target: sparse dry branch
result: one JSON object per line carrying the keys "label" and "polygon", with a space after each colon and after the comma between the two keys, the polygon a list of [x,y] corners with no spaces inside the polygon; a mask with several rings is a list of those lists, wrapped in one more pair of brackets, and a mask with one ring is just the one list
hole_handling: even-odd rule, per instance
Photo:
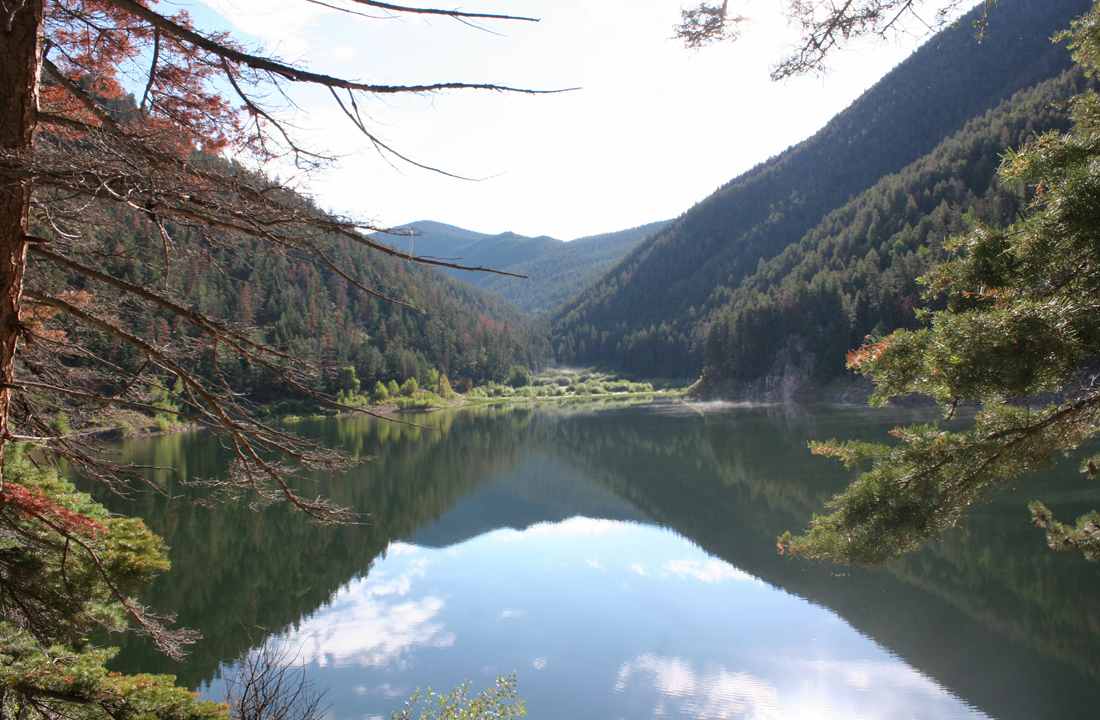
{"label": "sparse dry branch", "polygon": [[[203,31],[186,14],[159,0],[25,0],[4,5],[0,41],[0,229],[0,459],[10,442],[31,444],[34,467],[58,466],[122,495],[141,482],[161,493],[144,466],[124,462],[103,451],[101,432],[138,415],[147,422],[178,422],[215,432],[232,457],[224,477],[182,480],[255,505],[282,501],[321,523],[358,523],[360,515],[307,492],[305,474],[346,469],[350,459],[266,420],[241,389],[240,377],[261,377],[295,399],[308,398],[319,407],[380,417],[326,392],[333,370],[325,345],[307,357],[257,327],[251,312],[221,313],[189,298],[185,275],[201,271],[232,284],[239,257],[253,255],[307,269],[303,274],[347,289],[370,310],[386,302],[416,311],[415,320],[433,311],[434,294],[388,279],[373,264],[403,261],[418,265],[487,272],[496,270],[410,254],[386,242],[387,235],[404,236],[370,221],[325,213],[289,185],[245,168],[286,158],[306,173],[335,159],[301,142],[285,110],[296,108],[287,88],[303,84],[328,88],[348,120],[389,160],[456,177],[461,176],[413,159],[379,137],[360,110],[374,96],[468,90],[539,95],[553,92],[488,82],[373,83],[314,71],[240,45],[229,34]],[[30,491],[25,478],[6,484],[0,469],[0,532],[7,546],[59,560],[62,590],[77,582],[74,566],[95,567],[103,603],[121,611],[166,654],[178,658],[194,634],[176,629],[136,601],[127,582],[114,578],[97,523]],[[0,617],[48,648],[71,619],[62,614],[67,600],[31,583],[16,587],[5,581],[0,588]],[[290,709],[306,720],[321,716],[317,702],[267,659],[259,664],[238,708],[241,718],[280,720]],[[356,0],[306,0],[344,13],[438,17],[465,23],[534,21],[523,16]],[[89,701],[30,683],[19,692],[46,717],[60,717],[53,703]],[[109,622],[82,618],[81,638]],[[0,575],[7,579],[18,568],[0,556]]]}
{"label": "sparse dry branch", "polygon": [[[864,37],[887,38],[902,30],[903,20],[911,19],[929,34],[941,29],[957,10],[964,5],[965,0],[786,0],[784,13],[799,35],[794,51],[775,66],[771,72],[773,80],[826,71],[827,62],[834,52],[855,40]],[[724,0],[720,5],[706,2],[682,11],[681,23],[675,28],[675,37],[691,48],[697,48],[720,41],[737,39],[741,25],[749,18],[731,12],[728,0]],[[979,34],[983,33],[989,10],[997,0],[984,0],[985,11],[976,29]],[[927,20],[920,10],[931,8],[932,20]]]}

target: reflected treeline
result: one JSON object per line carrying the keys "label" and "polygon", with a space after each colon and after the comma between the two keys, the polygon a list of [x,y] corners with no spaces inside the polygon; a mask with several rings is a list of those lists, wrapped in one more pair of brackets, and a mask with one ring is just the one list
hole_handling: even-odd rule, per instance
{"label": "reflected treeline", "polygon": [[[917,555],[879,571],[846,570],[778,557],[774,538],[785,529],[800,528],[847,479],[842,469],[808,454],[806,440],[825,437],[882,438],[892,424],[913,421],[911,413],[888,417],[852,409],[802,413],[762,409],[701,415],[672,404],[662,410],[494,409],[428,416],[431,431],[355,418],[304,424],[301,429],[360,458],[374,458],[341,478],[313,478],[317,492],[371,515],[367,525],[321,528],[279,505],[253,512],[237,504],[210,509],[147,495],[119,509],[143,516],[172,546],[173,571],[155,584],[149,603],[178,614],[180,624],[200,630],[206,636],[183,667],[158,658],[140,639],[126,638],[120,664],[177,673],[192,686],[212,678],[220,665],[320,607],[347,581],[366,572],[391,541],[404,538],[435,547],[457,543],[498,527],[521,527],[578,514],[658,523],[673,529],[712,554],[779,587],[827,607],[957,695],[995,717],[1085,716],[1100,702],[1100,609],[1088,601],[1100,591],[1098,568],[1074,557],[1046,551],[1041,533],[1026,524],[1026,488],[977,512],[965,530]],[[207,435],[179,435],[129,443],[122,450],[131,461],[176,467],[189,477],[216,476],[224,467],[227,453]],[[1068,514],[1079,504],[1100,504],[1071,470],[1034,491]],[[168,475],[155,478],[166,490],[181,491]]]}
{"label": "reflected treeline", "polygon": [[[514,466],[521,447],[515,440],[529,420],[529,414],[486,410],[464,414],[459,424],[452,415],[441,414],[419,421],[430,429],[374,422],[362,416],[302,425],[302,430],[365,461],[340,478],[313,477],[309,489],[367,514],[364,524],[338,527],[318,526],[280,503],[254,510],[242,503],[199,504],[148,492],[131,499],[101,498],[115,510],[143,517],[169,543],[172,570],[155,581],[147,600],[152,607],[177,614],[177,624],[199,630],[203,636],[184,664],[174,663],[154,651],[142,638],[126,635],[110,640],[123,647],[117,662],[120,668],[175,674],[192,688],[215,677],[221,663],[232,661],[271,634],[283,631],[323,604],[348,580],[366,573],[392,539],[407,537],[440,517],[475,486]],[[154,481],[169,493],[201,498],[202,493],[181,486],[174,477],[214,478],[226,468],[229,453],[211,436],[197,433],[173,435],[126,443],[121,451],[129,462],[177,468],[179,473],[155,472]]]}
{"label": "reflected treeline", "polygon": [[975,706],[1000,719],[1051,716],[1061,707],[1067,716],[1091,715],[1100,696],[1100,608],[1088,601],[1100,593],[1100,575],[1095,564],[1046,550],[1042,533],[1028,525],[1025,498],[1036,492],[1067,509],[1066,503],[1096,504],[1098,494],[1080,492],[1085,483],[1070,466],[977,511],[964,529],[924,551],[876,571],[819,565],[779,557],[774,542],[780,531],[800,528],[848,478],[845,470],[808,454],[807,440],[825,437],[880,439],[892,425],[913,420],[908,416],[886,417],[855,410],[827,410],[810,416],[763,409],[702,417],[596,416],[558,425],[554,442],[575,458],[586,458],[593,478],[616,489],[659,523],[671,527],[716,556],[779,587],[831,608],[857,628]]}

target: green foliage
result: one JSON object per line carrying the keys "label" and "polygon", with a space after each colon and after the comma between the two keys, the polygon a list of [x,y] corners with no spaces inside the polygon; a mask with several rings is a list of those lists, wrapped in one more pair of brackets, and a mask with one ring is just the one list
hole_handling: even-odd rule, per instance
{"label": "green foliage", "polygon": [[407,397],[413,397],[419,390],[419,384],[416,378],[412,377],[407,379],[400,387],[400,394]]}
{"label": "green foliage", "polygon": [[532,375],[529,369],[525,367],[516,365],[512,367],[509,371],[507,378],[505,382],[513,388],[520,388],[531,384]]}
{"label": "green foliage", "polygon": [[469,685],[463,685],[447,693],[441,694],[430,690],[414,694],[404,708],[391,716],[393,720],[509,720],[526,717],[525,703],[517,696],[515,676],[499,678],[494,686],[473,697],[469,693]]}
{"label": "green foliage", "polygon": [[0,686],[5,716],[43,719],[69,717],[91,720],[152,717],[174,720],[210,720],[227,717],[226,706],[198,700],[188,689],[176,687],[174,677],[111,672],[105,667],[116,651],[97,647],[87,640],[94,631],[122,631],[135,620],[167,650],[177,641],[133,600],[155,576],[168,568],[164,545],[140,520],[109,515],[106,510],[52,472],[36,469],[17,445],[9,450],[0,515],[0,562],[6,596],[19,612],[6,611],[0,626]]}
{"label": "green foliage", "polygon": [[457,394],[453,389],[448,378],[445,374],[440,374],[436,387],[436,393],[441,397],[448,400],[453,399]]}
{"label": "green foliage", "polygon": [[[926,313],[925,327],[897,332],[848,356],[851,367],[875,379],[874,404],[912,393],[932,396],[950,413],[962,402],[979,402],[983,408],[969,428],[959,431],[928,424],[895,430],[897,446],[868,449],[828,443],[816,449],[851,463],[870,462],[864,473],[829,503],[829,514],[814,518],[804,536],[781,538],[781,547],[797,554],[842,561],[874,563],[914,549],[962,521],[973,504],[1026,473],[1047,468],[1056,459],[1100,435],[1100,391],[1094,381],[1082,389],[1077,382],[1082,363],[1100,356],[1100,103],[1091,90],[1073,101],[1074,128],[1070,134],[1046,133],[1005,157],[1001,170],[1002,182],[1023,184],[1034,190],[1028,213],[1005,229],[979,224],[947,245],[952,255],[925,275],[926,299],[943,298],[944,308]],[[1058,522],[1044,504],[1031,504],[1033,523],[1047,530],[1049,546],[1058,550],[1079,550],[1092,560],[1100,557],[1100,515],[1091,512],[1071,525]],[[1074,56],[1091,75],[1097,73],[1100,5],[1073,28]],[[1065,400],[1044,404],[1037,396],[1053,392]],[[1095,461],[1085,461],[1085,471],[1095,476]]]}
{"label": "green foliage", "polygon": [[106,664],[114,654],[113,650],[87,648],[77,651],[62,645],[43,647],[29,632],[6,623],[0,623],[3,641],[0,645],[0,686],[5,689],[4,711],[30,718],[70,717],[85,720],[113,720],[120,717],[155,718],[166,720],[224,720],[228,714],[224,705],[197,700],[192,692],[176,685],[173,676],[144,674],[126,675],[108,671]]}
{"label": "green foliage", "polygon": [[[349,240],[318,238],[332,263],[363,286],[411,304],[421,312],[363,293],[334,271],[291,255],[266,252],[266,241],[239,239],[212,247],[195,227],[170,225],[166,227],[179,251],[168,276],[160,274],[160,249],[145,240],[160,233],[154,222],[132,217],[110,204],[96,209],[98,222],[89,224],[88,233],[103,234],[102,242],[114,250],[102,269],[121,279],[143,286],[157,284],[204,315],[252,330],[249,335],[327,373],[315,381],[316,389],[354,396],[380,379],[416,377],[427,380],[433,368],[458,381],[483,382],[503,379],[512,365],[538,366],[549,352],[544,333],[497,297],[422,267],[375,253]],[[262,365],[243,362],[230,351],[196,358],[196,371],[207,377],[215,376],[259,403],[287,400],[294,392]],[[183,344],[196,337],[194,330],[167,313],[153,312],[135,319],[134,333]],[[90,349],[108,361],[127,367],[139,364],[129,349],[104,340],[94,340]],[[45,288],[69,282],[55,271],[36,262],[29,271]],[[104,302],[112,301],[110,288],[96,289]],[[194,163],[223,163],[218,159],[195,156]],[[242,173],[241,168],[220,168]]]}
{"label": "green foliage", "polygon": [[845,373],[843,354],[870,335],[917,324],[914,308],[922,291],[915,279],[945,255],[942,239],[981,222],[1001,226],[1012,221],[1026,200],[1020,184],[994,181],[1000,155],[1042,131],[1070,127],[1065,102],[1083,85],[1078,74],[1069,73],[1018,94],[991,112],[973,120],[928,155],[894,175],[887,176],[823,220],[799,242],[758,267],[729,297],[707,332],[705,375],[708,382],[724,382],[744,386],[801,361],[805,381],[820,383]]}
{"label": "green foliage", "polygon": [[68,435],[71,431],[71,426],[69,417],[64,413],[58,413],[51,424],[58,435]]}
{"label": "green foliage", "polygon": [[639,382],[626,379],[605,372],[566,370],[553,370],[535,375],[523,374],[516,378],[522,385],[492,383],[472,389],[466,396],[469,400],[545,400],[615,396],[636,396],[653,395],[659,392],[677,392],[681,388],[675,383],[661,383],[659,391],[653,382]]}
{"label": "green foliage", "polygon": [[153,418],[154,427],[160,432],[167,432],[182,425],[182,414],[179,399],[183,392],[181,383],[177,380],[171,389],[167,388],[160,380],[156,380],[152,385],[150,392],[149,404],[158,409]]}
{"label": "green foliage", "polygon": [[361,387],[361,383],[358,377],[356,367],[348,365],[339,369],[336,375],[335,381],[335,389],[339,392],[351,395],[358,394]]}
{"label": "green foliage", "polygon": [[386,384],[386,389],[388,394],[391,398],[399,396],[402,393],[401,388],[394,379],[390,379]]}
{"label": "green foliage", "polygon": [[376,381],[371,395],[371,399],[374,403],[379,404],[387,401],[390,397],[390,393],[386,385],[380,381]]}
{"label": "green foliage", "polygon": [[[755,377],[768,371],[772,360],[806,362],[812,375],[839,374],[844,368],[836,359],[854,334],[856,344],[882,320],[884,332],[912,323],[913,279],[930,265],[919,249],[931,240],[962,231],[958,218],[971,204],[984,205],[989,220],[1006,221],[1019,206],[1010,193],[986,193],[1000,151],[1026,137],[1028,120],[1020,128],[1002,120],[1009,137],[1002,139],[996,131],[960,144],[961,155],[933,157],[926,168],[910,168],[907,177],[879,187],[847,217],[828,217],[883,179],[924,158],[971,119],[979,118],[1018,92],[1062,73],[1069,65],[1065,50],[1051,45],[1048,38],[1089,6],[1088,0],[1003,0],[991,11],[989,36],[978,43],[969,15],[928,42],[814,136],[729,182],[638,248],[554,317],[553,341],[556,360],[570,364],[596,364],[651,376],[689,377],[717,358],[737,357],[737,368],[719,368],[725,376]],[[813,233],[822,252],[797,269],[797,255],[756,275],[763,265]],[[714,325],[745,327],[727,340],[722,329],[708,353],[708,331]],[[1040,123],[1049,112],[1043,107],[1037,116]],[[839,229],[844,237],[827,241]]]}
{"label": "green foliage", "polygon": [[446,403],[443,398],[433,392],[421,390],[416,392],[410,396],[397,398],[394,404],[401,410],[409,411],[424,410],[429,410],[446,406]]}

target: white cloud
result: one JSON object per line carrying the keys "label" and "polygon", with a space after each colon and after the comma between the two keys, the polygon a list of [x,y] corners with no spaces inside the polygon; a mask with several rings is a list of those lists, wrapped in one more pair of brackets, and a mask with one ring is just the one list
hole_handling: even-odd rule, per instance
{"label": "white cloud", "polygon": [[430,647],[440,648],[453,646],[456,640],[439,619],[446,602],[440,597],[429,595],[415,599],[407,599],[414,581],[425,574],[426,563],[420,561],[395,578],[369,578],[352,582],[338,593],[330,604],[307,619],[279,641],[287,646],[298,649],[297,655],[303,662],[321,665],[379,667],[391,666],[401,661],[412,649]]}
{"label": "white cloud", "polygon": [[648,573],[644,565],[636,562],[629,565],[629,570],[633,573],[642,577],[647,577]]}
{"label": "white cloud", "polygon": [[532,660],[532,666],[535,670],[542,671],[547,667],[548,663],[548,659],[545,657],[540,657]]}
{"label": "white cloud", "polygon": [[512,609],[509,608],[502,611],[500,615],[500,619],[505,621],[508,620],[512,620],[521,618],[525,616],[526,612],[522,610]]}
{"label": "white cloud", "polygon": [[394,542],[389,544],[386,550],[386,556],[399,557],[417,554],[420,552],[420,548],[411,544],[399,542]]}
{"label": "white cloud", "polygon": [[204,4],[214,10],[239,31],[261,40],[267,49],[290,61],[298,61],[312,48],[305,31],[324,15],[324,9],[318,5],[297,0],[202,0]]}
{"label": "white cloud", "polygon": [[625,692],[632,682],[648,680],[659,694],[658,711],[667,712],[667,703],[677,704],[678,714],[701,720],[725,720],[729,718],[756,720],[782,717],[776,713],[779,703],[779,692],[767,682],[746,673],[729,672],[725,668],[702,674],[696,672],[689,663],[679,658],[645,654],[623,665],[618,672],[615,688],[616,692]]}
{"label": "white cloud", "polygon": [[761,583],[759,579],[720,560],[711,558],[705,561],[691,560],[684,560],[670,561],[663,566],[663,570],[670,575],[688,579],[693,579],[705,583],[711,584],[729,581],[750,582]]}
{"label": "white cloud", "polygon": [[578,516],[558,522],[542,522],[534,524],[521,531],[510,529],[498,530],[491,534],[496,540],[510,542],[535,539],[558,538],[583,538],[602,537],[627,530],[630,526],[620,521],[590,518]]}
{"label": "white cloud", "polygon": [[369,688],[364,685],[358,685],[353,688],[353,692],[357,695],[363,696],[370,695],[376,695],[390,699],[404,697],[410,694],[404,689],[396,687],[389,683],[384,683],[373,688]]}
{"label": "white cloud", "polygon": [[682,658],[644,654],[620,666],[614,689],[618,693],[655,691],[653,716],[670,714],[704,720],[887,720],[911,720],[914,708],[921,708],[922,717],[963,717],[988,720],[987,716],[970,708],[935,683],[899,660],[783,660],[783,671],[772,678],[763,678],[751,673],[734,671],[720,665],[700,670]]}
{"label": "white cloud", "polygon": [[892,689],[896,692],[905,691],[914,691],[927,694],[941,694],[945,692],[933,681],[905,663],[898,661],[866,660],[818,660],[795,661],[793,664],[798,666],[806,673],[830,678],[830,682],[846,685],[857,690],[867,690],[873,687]]}

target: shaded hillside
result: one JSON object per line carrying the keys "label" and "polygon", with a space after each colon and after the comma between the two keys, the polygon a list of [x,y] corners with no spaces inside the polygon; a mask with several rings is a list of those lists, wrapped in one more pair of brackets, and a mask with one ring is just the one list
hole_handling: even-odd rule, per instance
{"label": "shaded hillside", "polygon": [[596,281],[606,272],[646,239],[669,225],[671,221],[661,221],[622,231],[582,238],[558,245],[539,257],[506,267],[510,271],[528,276],[527,280],[490,275],[478,278],[480,286],[499,294],[521,310],[532,314],[547,313],[555,311]]}
{"label": "shaded hillside", "polygon": [[724,291],[725,304],[709,327],[704,374],[706,391],[728,395],[783,398],[802,393],[845,373],[845,351],[862,344],[864,337],[915,324],[921,290],[916,279],[942,256],[943,239],[963,231],[971,218],[1000,226],[1008,223],[1023,209],[1023,189],[996,183],[996,171],[1003,153],[1041,132],[1069,128],[1068,100],[1085,86],[1080,74],[1071,71],[1023,92],[971,122],[928,155],[895,174],[887,176],[823,220],[802,239],[759,267],[734,291]]}
{"label": "shaded hillside", "polygon": [[[426,267],[374,251],[343,237],[311,236],[307,241],[324,249],[330,268],[295,250],[244,237],[226,243],[223,232],[188,225],[168,224],[171,246],[163,245],[155,223],[106,204],[90,207],[84,233],[102,236],[102,247],[111,249],[108,257],[90,254],[84,261],[143,287],[158,287],[185,306],[243,329],[255,338],[325,371],[317,384],[332,384],[338,368],[353,365],[364,387],[376,380],[418,378],[424,384],[434,368],[460,384],[503,379],[513,365],[538,366],[549,352],[545,340],[520,313],[496,296],[438,274]],[[260,402],[285,399],[293,393],[269,369],[244,363],[231,352],[218,353],[216,366],[202,353],[194,352],[195,372],[210,375],[217,373],[234,387]],[[118,303],[118,312],[130,316],[135,330],[159,342],[189,343],[195,330],[168,313],[151,313],[113,295],[111,289],[98,285],[91,288],[102,305]],[[67,278],[40,262],[31,269],[44,283],[83,288],[80,278]],[[113,362],[126,361],[127,348],[92,337],[97,351]],[[333,268],[379,295],[375,297],[354,286]],[[195,163],[222,163],[199,156]],[[308,199],[297,197],[303,207],[310,207]]]}
{"label": "shaded hillside", "polygon": [[508,233],[489,235],[431,221],[419,221],[403,227],[416,233],[410,237],[381,236],[385,242],[416,254],[455,261],[466,265],[492,268],[528,276],[524,279],[485,273],[446,269],[441,271],[468,284],[496,293],[527,314],[540,314],[556,310],[593,282],[647,238],[668,225],[667,221],[653,223],[622,231],[586,237],[567,242],[545,236],[531,237]]}
{"label": "shaded hillside", "polygon": [[979,42],[973,27],[973,12],[930,40],[814,136],[730,182],[645,243],[556,317],[554,332],[555,352],[563,362],[599,363],[653,375],[690,375],[701,369],[705,320],[728,299],[728,294],[764,261],[796,242],[828,214],[885,176],[926,155],[969,120],[991,109],[1016,92],[1059,74],[1069,67],[1069,54],[1049,39],[1090,6],[1089,0],[1003,0],[991,10],[988,34]]}

